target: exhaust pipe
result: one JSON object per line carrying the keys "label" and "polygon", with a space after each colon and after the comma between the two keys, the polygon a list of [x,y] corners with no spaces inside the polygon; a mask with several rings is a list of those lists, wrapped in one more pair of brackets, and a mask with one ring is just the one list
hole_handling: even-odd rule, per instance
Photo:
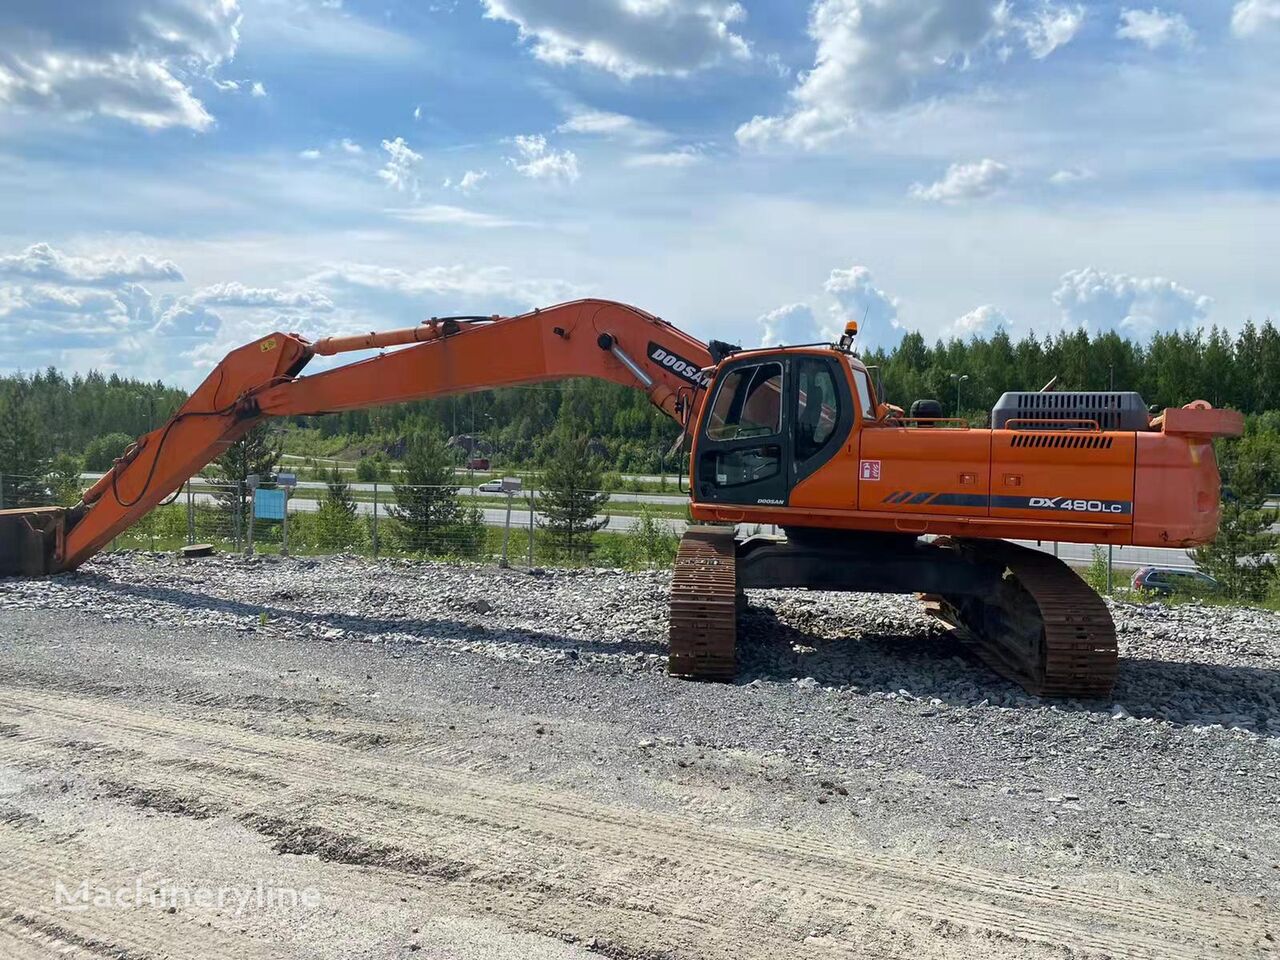
{"label": "exhaust pipe", "polygon": [[57,565],[65,532],[67,508],[61,507],[41,507],[9,510],[0,510],[0,577],[22,576],[29,577],[50,575],[58,570]]}

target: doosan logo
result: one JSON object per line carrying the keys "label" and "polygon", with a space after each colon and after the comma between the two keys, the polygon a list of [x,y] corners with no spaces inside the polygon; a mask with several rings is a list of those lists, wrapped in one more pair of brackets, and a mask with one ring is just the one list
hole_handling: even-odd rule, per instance
{"label": "doosan logo", "polygon": [[692,384],[704,387],[709,386],[710,380],[697,365],[667,350],[656,343],[650,342],[648,350],[648,357],[654,362],[667,368]]}

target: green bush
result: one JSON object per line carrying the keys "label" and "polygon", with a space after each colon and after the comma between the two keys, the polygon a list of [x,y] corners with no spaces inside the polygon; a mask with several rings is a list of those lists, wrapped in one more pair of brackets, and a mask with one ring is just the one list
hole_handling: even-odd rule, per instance
{"label": "green bush", "polygon": [[103,473],[111,468],[115,460],[121,456],[134,439],[126,434],[117,432],[95,438],[86,445],[83,456],[85,470]]}

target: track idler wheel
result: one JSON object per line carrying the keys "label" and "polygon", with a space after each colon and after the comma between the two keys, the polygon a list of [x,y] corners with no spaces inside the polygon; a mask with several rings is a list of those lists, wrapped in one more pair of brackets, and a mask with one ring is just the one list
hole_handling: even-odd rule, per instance
{"label": "track idler wheel", "polygon": [[737,613],[740,601],[736,575],[736,543],[733,528],[693,526],[682,537],[675,561],[671,588],[669,673],[674,676],[713,681],[731,681],[737,674],[736,653]]}
{"label": "track idler wheel", "polygon": [[994,671],[1024,687],[1031,694],[1047,698],[1103,699],[1110,697],[1118,671],[1118,654],[1114,624],[1105,603],[1069,566],[1049,554],[1001,541],[952,541],[948,544],[978,562],[1002,565],[1005,572],[996,590],[984,597],[924,596],[927,611],[953,628],[958,639]]}

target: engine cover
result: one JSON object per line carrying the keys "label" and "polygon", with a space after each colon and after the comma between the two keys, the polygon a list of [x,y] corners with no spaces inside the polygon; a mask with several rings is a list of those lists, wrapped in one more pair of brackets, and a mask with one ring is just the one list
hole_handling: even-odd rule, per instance
{"label": "engine cover", "polygon": [[[1019,420],[1041,421],[1064,420],[1095,420],[1104,431],[1145,431],[1150,429],[1150,420],[1143,397],[1135,392],[1065,392],[1005,392],[992,410],[992,429],[1007,429],[1008,422]],[[1052,424],[1042,422],[1034,424],[1015,424],[1013,429],[1053,429]]]}

